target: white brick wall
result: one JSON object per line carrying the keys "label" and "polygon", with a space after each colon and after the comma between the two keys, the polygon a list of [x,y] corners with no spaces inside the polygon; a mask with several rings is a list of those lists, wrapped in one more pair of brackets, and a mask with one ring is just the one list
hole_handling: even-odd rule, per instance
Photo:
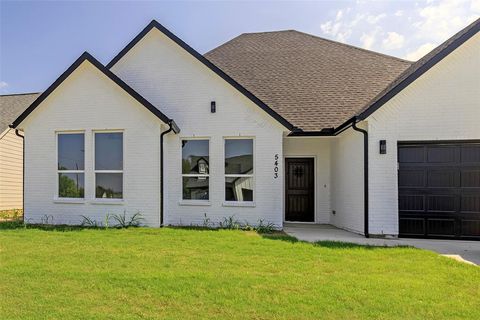
{"label": "white brick wall", "polygon": [[[368,118],[370,178],[370,234],[398,234],[397,145],[397,141],[447,140],[480,139],[480,129],[479,125],[480,111],[480,34],[477,34],[437,64]],[[383,155],[378,153],[380,139],[387,139],[387,154]]]}
{"label": "white brick wall", "polygon": [[[281,125],[217,75],[156,29],[153,29],[111,69],[116,74],[166,114],[174,119],[182,130],[179,135],[167,134],[165,141],[165,169],[166,177],[165,200],[165,224],[202,224],[205,214],[213,221],[219,221],[226,217],[234,215],[236,219],[254,224],[260,219],[282,226],[283,216],[283,164],[279,165],[279,179],[273,179],[275,153],[282,159],[282,136],[284,129]],[[255,207],[224,207],[224,137],[237,137],[239,136],[255,137],[254,163],[255,169]],[[182,196],[181,175],[181,145],[180,141],[182,137],[206,137],[210,139],[210,204],[201,206],[188,206],[179,204]],[[217,110],[215,114],[210,113],[210,101],[216,101]]]}
{"label": "white brick wall", "polygon": [[336,214],[331,214],[330,223],[338,227],[363,234],[364,230],[364,189],[363,134],[350,128],[339,135],[332,142],[332,151],[331,155],[332,171],[331,175],[332,183],[332,210],[335,210]]}
{"label": "white brick wall", "polygon": [[330,223],[331,201],[330,197],[331,193],[331,167],[330,163],[331,157],[331,144],[334,140],[329,137],[288,137],[284,139],[283,149],[285,157],[314,157],[315,169],[315,223]]}
{"label": "white brick wall", "polygon": [[[44,215],[53,215],[53,223],[62,223],[75,224],[81,222],[80,215],[85,215],[102,222],[107,213],[123,213],[125,209],[128,215],[140,211],[146,219],[146,223],[152,226],[159,226],[159,143],[161,121],[88,62],[84,62],[79,68],[70,75],[21,125],[25,131],[25,218],[31,222],[40,222]],[[92,147],[93,139],[92,130],[100,129],[124,129],[124,205],[115,205],[93,204],[94,193],[93,152]],[[53,202],[57,191],[56,148],[56,137],[55,132],[65,130],[85,130],[85,202],[80,204]]]}

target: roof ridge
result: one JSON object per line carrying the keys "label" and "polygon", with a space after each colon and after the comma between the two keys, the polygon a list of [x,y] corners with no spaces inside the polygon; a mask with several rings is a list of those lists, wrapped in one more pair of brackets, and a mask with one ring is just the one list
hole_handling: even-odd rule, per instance
{"label": "roof ridge", "polygon": [[27,95],[39,94],[42,92],[29,92],[27,93],[21,93],[5,94],[0,94],[0,97],[9,96]]}
{"label": "roof ridge", "polygon": [[315,35],[300,31],[294,30],[292,30],[292,31],[309,36],[314,38],[319,39],[333,43],[339,45],[345,46],[350,48],[359,50],[365,52],[374,54],[379,55],[384,57],[401,61],[407,63],[412,64],[416,61],[412,61],[404,59],[394,56],[382,53],[381,53],[377,51],[370,50],[353,45],[346,43],[341,42],[326,38]]}
{"label": "roof ridge", "polygon": [[311,34],[293,29],[286,29],[284,30],[270,31],[252,32],[242,33],[237,36],[214,48],[210,50],[203,55],[207,55],[215,50],[220,48],[234,40],[242,36],[246,35],[261,34],[278,33],[289,32],[293,32],[308,36],[317,39],[330,42],[339,45],[348,47],[354,49],[369,53],[378,55],[386,58],[393,59],[406,63],[412,64],[415,62],[409,60],[403,59],[395,56],[389,55],[375,51],[366,49],[346,43],[344,43],[330,39]]}

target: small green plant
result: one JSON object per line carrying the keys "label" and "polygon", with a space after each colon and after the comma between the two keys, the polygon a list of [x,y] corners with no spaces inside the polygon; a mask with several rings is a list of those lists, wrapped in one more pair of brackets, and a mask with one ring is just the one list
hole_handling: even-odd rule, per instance
{"label": "small green plant", "polygon": [[211,220],[212,219],[208,218],[206,213],[204,213],[203,226],[205,228],[211,228],[215,225],[214,224]]}
{"label": "small green plant", "polygon": [[255,230],[259,233],[272,233],[274,232],[276,228],[274,223],[270,222],[266,222],[262,219],[259,219],[258,222],[257,227],[256,225]]}
{"label": "small green plant", "polygon": [[122,214],[113,214],[112,217],[117,223],[116,227],[121,228],[136,227],[140,226],[142,222],[144,219],[141,214],[142,213],[138,212],[133,215],[128,220],[127,215],[125,210]]}
{"label": "small green plant", "polygon": [[228,229],[237,230],[242,228],[242,225],[233,215],[229,217],[225,217],[224,220],[219,223],[219,227],[223,229]]}
{"label": "small green plant", "polygon": [[82,223],[81,221],[81,226],[92,227],[97,228],[99,225],[97,221],[90,218],[86,216],[82,215],[81,216],[83,219]]}
{"label": "small green plant", "polygon": [[105,216],[103,226],[106,229],[108,229],[110,225],[110,222],[109,224],[111,216],[108,212]]}
{"label": "small green plant", "polygon": [[41,224],[53,224],[54,217],[52,216],[54,215],[49,215],[45,214],[41,219]]}

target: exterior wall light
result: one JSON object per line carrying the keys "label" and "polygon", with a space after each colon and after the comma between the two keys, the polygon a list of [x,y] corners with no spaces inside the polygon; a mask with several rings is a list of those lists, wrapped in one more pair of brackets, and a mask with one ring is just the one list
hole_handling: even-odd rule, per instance
{"label": "exterior wall light", "polygon": [[386,140],[380,140],[379,147],[379,153],[381,154],[385,154],[387,153],[387,149]]}
{"label": "exterior wall light", "polygon": [[215,101],[211,101],[211,113],[216,113],[216,103]]}

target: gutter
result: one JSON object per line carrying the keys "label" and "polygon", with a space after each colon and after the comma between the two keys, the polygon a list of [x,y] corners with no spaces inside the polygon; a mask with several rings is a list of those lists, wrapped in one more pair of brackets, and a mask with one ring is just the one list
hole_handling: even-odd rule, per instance
{"label": "gutter", "polygon": [[[15,134],[22,139],[22,166],[22,222],[25,223],[25,138],[24,140],[25,136],[20,134],[18,129],[15,129]],[[13,125],[8,126],[12,129],[14,129]]]}
{"label": "gutter", "polygon": [[365,130],[357,127],[358,119],[354,117],[354,121],[352,123],[352,127],[354,130],[362,133],[364,138],[364,234],[366,238],[369,238],[369,180],[368,173],[369,175],[368,152],[368,132]]}
{"label": "gutter", "polygon": [[161,200],[160,207],[160,227],[163,227],[164,219],[164,155],[163,143],[164,141],[164,136],[169,133],[173,131],[176,134],[180,132],[180,129],[174,121],[174,120],[170,119],[168,122],[169,128],[165,131],[161,133],[160,138],[160,202]]}

